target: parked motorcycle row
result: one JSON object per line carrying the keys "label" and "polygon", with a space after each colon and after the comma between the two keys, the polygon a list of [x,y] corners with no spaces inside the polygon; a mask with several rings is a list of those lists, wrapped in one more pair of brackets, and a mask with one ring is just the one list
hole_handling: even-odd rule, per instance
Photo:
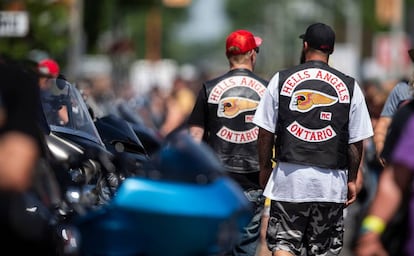
{"label": "parked motorcycle row", "polygon": [[[252,214],[250,206],[237,184],[227,177],[214,153],[206,145],[196,143],[184,132],[178,132],[162,139],[153,136],[149,129],[131,121],[126,116],[109,115],[94,119],[79,90],[71,83],[63,78],[48,79],[48,89],[41,94],[43,112],[50,132],[45,132],[45,148],[47,153],[39,163],[36,179],[32,190],[26,196],[25,215],[21,220],[30,219],[30,225],[36,225],[36,231],[32,236],[52,244],[57,255],[67,256],[88,255],[140,255],[144,256],[170,255],[174,256],[217,255],[226,250],[236,241],[238,232],[248,221]],[[31,228],[26,227],[26,232],[30,233]]]}

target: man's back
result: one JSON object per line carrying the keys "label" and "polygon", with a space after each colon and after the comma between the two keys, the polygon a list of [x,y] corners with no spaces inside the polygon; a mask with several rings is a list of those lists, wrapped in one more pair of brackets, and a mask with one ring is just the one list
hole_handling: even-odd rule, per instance
{"label": "man's back", "polygon": [[257,150],[257,140],[258,128],[252,121],[256,108],[267,86],[267,81],[257,76],[253,72],[259,48],[262,40],[248,31],[240,30],[231,33],[226,39],[226,55],[229,62],[230,70],[224,74],[209,81],[205,81],[197,97],[195,105],[188,121],[189,131],[193,138],[206,143],[214,150],[230,176],[243,188],[247,198],[254,208],[255,215],[243,232],[242,239],[229,254],[234,255],[254,255],[260,234],[260,221],[264,202],[259,182],[259,170]]}
{"label": "man's back", "polygon": [[[329,66],[329,55],[334,51],[335,33],[327,24],[316,23],[309,26],[304,34],[300,36],[303,40],[301,64],[290,69],[279,71],[272,77],[256,111],[253,121],[259,126],[259,151],[261,185],[265,186],[264,195],[271,200],[270,219],[268,229],[274,230],[274,234],[268,233],[267,242],[274,255],[302,255],[304,250],[309,255],[337,255],[342,248],[343,232],[343,208],[356,200],[356,176],[362,154],[362,140],[372,136],[372,129],[363,94],[357,82],[352,78]],[[277,164],[274,172],[271,163],[273,146],[276,147]]]}
{"label": "man's back", "polygon": [[242,173],[245,172],[257,172],[258,161],[254,156],[258,155],[256,150],[258,127],[252,123],[252,119],[259,101],[266,87],[267,82],[257,76],[252,72],[246,69],[234,69],[216,79],[205,82],[203,88],[207,97],[207,107],[208,113],[206,129],[208,132],[205,142],[209,144],[219,156],[229,171]]}

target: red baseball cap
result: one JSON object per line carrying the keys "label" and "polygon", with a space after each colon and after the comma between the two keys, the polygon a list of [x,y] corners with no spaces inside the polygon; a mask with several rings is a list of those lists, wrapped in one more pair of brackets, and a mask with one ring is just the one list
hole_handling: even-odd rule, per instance
{"label": "red baseball cap", "polygon": [[250,32],[246,30],[236,30],[229,35],[226,40],[226,54],[229,55],[234,55],[243,54],[247,52],[260,46],[262,42],[262,38],[255,36]]}
{"label": "red baseball cap", "polygon": [[51,59],[44,59],[40,61],[38,65],[38,70],[40,74],[40,75],[50,77],[58,77],[60,70],[59,66],[56,61],[55,61]]}

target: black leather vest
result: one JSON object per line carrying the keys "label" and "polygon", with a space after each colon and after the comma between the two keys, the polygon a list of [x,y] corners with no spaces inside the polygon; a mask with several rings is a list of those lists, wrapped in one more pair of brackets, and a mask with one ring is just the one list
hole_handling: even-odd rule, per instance
{"label": "black leather vest", "polygon": [[203,86],[206,91],[208,105],[209,117],[207,128],[208,136],[206,141],[213,149],[226,167],[229,172],[246,173],[259,171],[258,162],[257,146],[258,128],[252,121],[255,111],[260,100],[266,89],[267,82],[250,71],[245,69],[235,69],[215,79],[205,82]]}
{"label": "black leather vest", "polygon": [[354,79],[330,67],[325,63],[317,61],[311,61],[279,73],[279,104],[278,127],[276,143],[277,157],[279,161],[336,169],[346,169],[348,164],[348,154],[347,154],[349,135],[348,129],[350,105],[354,89]]}

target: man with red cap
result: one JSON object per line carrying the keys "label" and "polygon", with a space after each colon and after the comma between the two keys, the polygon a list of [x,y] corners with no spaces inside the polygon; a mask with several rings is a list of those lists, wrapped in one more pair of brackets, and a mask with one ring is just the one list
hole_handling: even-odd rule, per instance
{"label": "man with red cap", "polygon": [[59,74],[60,70],[60,68],[58,64],[55,60],[48,58],[47,58],[38,62],[38,66],[39,82],[40,88],[44,88],[46,80],[49,78],[57,78]]}
{"label": "man with red cap", "polygon": [[[43,98],[46,98],[45,93],[50,93],[47,89],[48,84],[47,81],[49,79],[55,79],[59,76],[60,72],[60,68],[57,62],[49,57],[38,62],[39,88],[40,86],[41,91],[40,91]],[[60,106],[60,109],[56,112],[58,112],[58,119],[59,117],[61,123],[64,124],[68,122],[68,115],[67,111],[66,106]],[[49,109],[50,111],[51,106],[45,108],[47,113]]]}
{"label": "man with red cap", "polygon": [[49,58],[41,60],[38,64],[38,70],[41,76],[48,77],[54,77],[54,78],[58,77],[60,70],[59,66],[55,60]]}
{"label": "man with red cap", "polygon": [[252,123],[252,118],[268,82],[260,77],[253,73],[262,39],[245,30],[238,30],[233,32],[227,37],[225,53],[229,63],[229,71],[224,74],[203,83],[192,112],[188,120],[189,132],[194,139],[205,142],[214,150],[230,176],[242,187],[248,200],[252,203],[255,213],[251,221],[240,235],[240,239],[227,255],[255,255],[260,233],[260,226],[264,202],[263,192],[259,184],[259,170],[257,148],[257,141],[258,127]]}

